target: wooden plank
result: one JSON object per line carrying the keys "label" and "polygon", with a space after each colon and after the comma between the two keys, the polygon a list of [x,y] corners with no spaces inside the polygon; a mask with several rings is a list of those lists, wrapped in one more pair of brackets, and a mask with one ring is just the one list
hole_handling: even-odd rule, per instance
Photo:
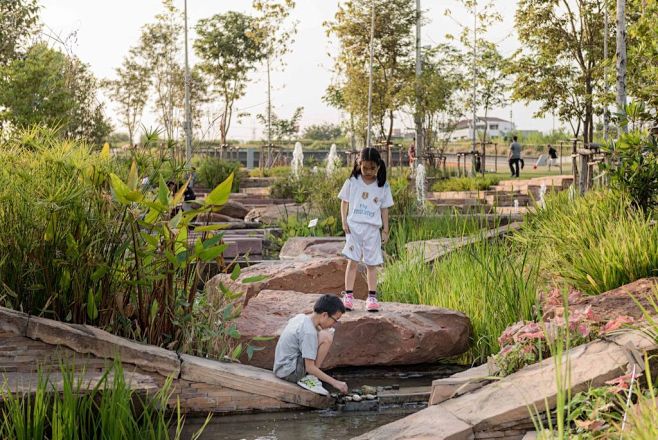
{"label": "wooden plank", "polygon": [[182,354],[181,379],[196,382],[201,382],[213,384],[279,400],[307,407],[318,408],[326,408],[333,405],[333,399],[310,392],[296,385],[285,381],[278,378],[270,371],[247,365],[226,363]]}

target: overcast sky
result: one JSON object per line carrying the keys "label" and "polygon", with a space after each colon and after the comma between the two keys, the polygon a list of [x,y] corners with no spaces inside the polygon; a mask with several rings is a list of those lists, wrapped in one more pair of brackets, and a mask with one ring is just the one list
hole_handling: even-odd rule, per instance
{"label": "overcast sky", "polygon": [[[152,20],[162,9],[160,0],[41,0],[43,21],[46,26],[45,32],[65,36],[75,32],[75,39],[71,40],[74,53],[90,66],[98,78],[112,78],[116,67],[120,65],[129,48],[137,44],[142,26]],[[298,0],[293,15],[299,22],[298,30],[292,50],[285,58],[287,65],[272,75],[273,97],[277,114],[288,118],[297,106],[304,106],[302,127],[323,122],[340,122],[342,115],[338,111],[324,104],[321,99],[332,79],[330,52],[335,52],[336,44],[326,36],[322,22],[332,19],[337,9],[338,0]],[[452,0],[421,0],[429,22],[422,30],[423,45],[444,42],[446,33],[458,33],[461,25],[471,25],[473,19]],[[191,41],[195,36],[193,28],[197,20],[230,10],[250,12],[251,0],[188,0],[188,9]],[[513,27],[514,13],[517,0],[495,0],[505,20],[489,33],[490,40],[500,42],[501,53],[508,55],[519,46]],[[520,103],[492,111],[490,115],[508,119],[512,119],[519,129],[534,129],[548,132],[554,126],[552,117],[536,120],[531,116],[536,106],[527,107]],[[265,71],[261,69],[254,73],[246,95],[238,104],[239,108],[252,114],[265,113],[266,103]],[[250,139],[260,137],[261,127],[252,116],[233,126],[230,133],[231,138]],[[113,105],[108,103],[107,109],[118,130],[124,131],[114,116]],[[144,118],[145,125],[156,124],[150,108]],[[402,128],[412,128],[412,120],[401,120],[395,125]],[[183,0],[173,0],[177,7],[183,9]],[[444,16],[445,9],[450,9],[451,17]],[[191,63],[196,61],[191,50]]]}

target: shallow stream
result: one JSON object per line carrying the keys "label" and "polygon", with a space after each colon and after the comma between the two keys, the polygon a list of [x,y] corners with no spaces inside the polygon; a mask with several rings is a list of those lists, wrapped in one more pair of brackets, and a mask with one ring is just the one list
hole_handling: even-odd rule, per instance
{"label": "shallow stream", "polygon": [[[424,408],[425,403],[383,407],[378,411],[341,411],[333,410],[268,413],[242,415],[214,416],[202,435],[200,440],[346,440],[365,433],[385,424],[392,422]],[[395,386],[403,389],[408,387],[429,386],[434,379],[448,376],[464,369],[463,367],[448,365],[433,365],[416,367],[352,369],[337,369],[329,373],[333,376],[347,382],[351,390],[363,385],[378,386]],[[204,422],[205,418],[187,418],[183,438],[188,439]]]}

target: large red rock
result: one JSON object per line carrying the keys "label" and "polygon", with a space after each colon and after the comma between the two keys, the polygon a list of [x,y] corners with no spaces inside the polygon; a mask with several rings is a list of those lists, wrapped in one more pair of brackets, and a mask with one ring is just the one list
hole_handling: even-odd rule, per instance
{"label": "large red rock", "polygon": [[[381,312],[375,313],[365,312],[365,303],[357,299],[354,311],[344,314],[337,325],[333,344],[328,357],[321,367],[328,368],[343,366],[404,365],[436,362],[444,358],[464,353],[468,348],[471,331],[470,320],[462,313],[446,309],[427,306],[393,303],[383,303]],[[256,336],[273,336],[272,340],[265,342],[253,342],[254,345],[266,346],[264,350],[255,352],[251,360],[243,359],[245,363],[268,369],[272,368],[276,343],[288,320],[298,313],[311,313],[314,302],[321,296],[316,294],[303,294],[292,291],[268,291],[262,292],[251,300],[237,321],[237,327],[245,342]]]}
{"label": "large red rock", "polygon": [[[245,294],[245,305],[262,290],[291,290],[303,293],[330,293],[337,294],[344,290],[344,276],[347,263],[347,259],[340,257],[320,258],[307,261],[276,261],[257,264],[243,270],[237,281],[232,281],[228,274],[218,274],[207,283],[206,289],[211,298],[220,293],[219,282],[223,283],[226,287],[235,292],[239,292]],[[365,277],[365,273],[358,273],[354,291],[356,298],[366,299],[368,290]],[[264,277],[261,281],[244,283],[254,277]]]}
{"label": "large red rock", "polygon": [[[590,306],[595,319],[603,324],[621,316],[629,316],[637,320],[643,317],[643,312],[636,302],[635,299],[651,314],[657,314],[650,302],[657,300],[655,290],[658,283],[658,278],[652,277],[638,280],[595,296],[585,296],[573,290],[569,296],[569,313],[581,312]],[[544,319],[564,314],[564,309],[560,293],[547,295],[543,299]]]}
{"label": "large red rock", "polygon": [[345,244],[345,237],[292,237],[286,241],[279,254],[279,258],[283,260],[291,260],[295,259],[302,260],[320,257],[333,257],[342,255],[342,250]]}

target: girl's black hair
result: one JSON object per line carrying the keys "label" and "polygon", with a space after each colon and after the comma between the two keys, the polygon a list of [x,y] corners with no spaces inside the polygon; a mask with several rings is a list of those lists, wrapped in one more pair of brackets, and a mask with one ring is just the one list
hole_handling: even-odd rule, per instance
{"label": "girl's black hair", "polygon": [[367,147],[362,150],[357,160],[355,160],[354,166],[350,177],[358,178],[361,174],[360,163],[364,161],[372,161],[378,166],[377,179],[377,183],[379,187],[383,187],[387,179],[386,166],[378,150],[371,147]]}

